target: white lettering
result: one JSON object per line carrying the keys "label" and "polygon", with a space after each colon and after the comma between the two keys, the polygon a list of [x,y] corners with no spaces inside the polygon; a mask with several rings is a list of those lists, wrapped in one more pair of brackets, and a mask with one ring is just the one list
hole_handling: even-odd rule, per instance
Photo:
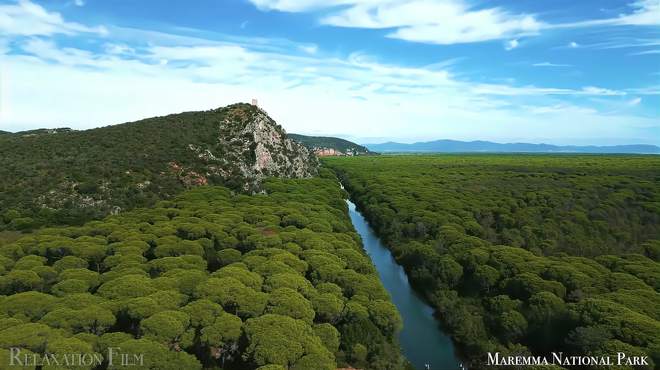
{"label": "white lettering", "polygon": [[618,352],[617,355],[617,364],[620,365],[621,365],[621,361],[627,356],[624,353],[620,352]]}
{"label": "white lettering", "polygon": [[20,348],[16,348],[12,347],[10,350],[11,357],[10,358],[10,365],[15,367],[17,363],[20,366],[24,366],[19,357],[21,352]]}
{"label": "white lettering", "polygon": [[499,354],[497,351],[494,355],[494,358],[492,353],[488,352],[487,354],[488,358],[488,362],[487,365],[490,366],[498,366],[499,360]]}
{"label": "white lettering", "polygon": [[[109,347],[108,350],[108,366],[112,366],[113,365],[113,361],[114,355],[116,353],[118,354],[118,351],[121,349],[118,347]],[[116,351],[115,353],[114,349],[118,350]]]}

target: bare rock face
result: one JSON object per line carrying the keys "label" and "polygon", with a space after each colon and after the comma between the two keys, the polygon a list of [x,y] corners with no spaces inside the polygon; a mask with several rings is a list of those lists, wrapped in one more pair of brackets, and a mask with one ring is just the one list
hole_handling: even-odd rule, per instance
{"label": "bare rock face", "polygon": [[248,191],[257,191],[259,183],[266,177],[306,178],[316,175],[318,171],[318,161],[315,155],[303,145],[287,137],[286,132],[271,118],[262,109],[246,104],[237,104],[221,109],[225,110],[223,115],[224,119],[218,124],[218,136],[215,145],[208,147],[190,144],[189,148],[196,153],[198,158],[206,163],[208,176],[221,176],[224,180],[235,183],[242,180],[241,189]]}

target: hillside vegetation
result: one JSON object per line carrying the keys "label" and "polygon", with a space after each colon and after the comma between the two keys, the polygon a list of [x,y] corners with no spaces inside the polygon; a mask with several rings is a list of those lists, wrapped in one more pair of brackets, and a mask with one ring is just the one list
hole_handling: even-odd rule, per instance
{"label": "hillside vegetation", "polygon": [[412,284],[436,307],[439,319],[462,350],[471,368],[481,368],[486,361],[486,353],[499,351],[505,354],[548,354],[552,352],[580,355],[611,355],[620,352],[649,356],[650,365],[642,368],[653,369],[660,361],[660,179],[660,158],[625,156],[446,155],[442,156],[392,156],[324,159],[324,163],[336,170],[355,202],[406,270]]}
{"label": "hillside vegetation", "polygon": [[0,247],[0,335],[0,359],[8,364],[11,346],[21,348],[24,353],[99,353],[107,366],[109,347],[120,347],[122,353],[143,354],[143,369],[208,369],[319,370],[351,366],[367,369],[402,369],[403,365],[396,340],[402,322],[349,221],[344,191],[337,186],[336,178],[297,180],[269,179],[262,185],[266,195],[239,195],[223,187],[200,187],[149,208],[138,209],[76,227],[48,228]]}
{"label": "hillside vegetation", "polygon": [[248,104],[236,104],[223,108],[200,112],[187,112],[84,131],[56,130],[37,130],[0,136],[0,158],[4,159],[0,171],[0,229],[27,230],[46,225],[74,225],[136,207],[150,206],[160,199],[167,199],[188,188],[200,185],[221,185],[248,193],[260,190],[259,183],[268,176],[303,178],[313,176],[317,171],[317,160],[310,151],[296,142],[287,138],[285,131],[261,110]]}
{"label": "hillside vegetation", "polygon": [[349,156],[366,155],[372,155],[376,154],[365,147],[344,139],[333,137],[327,137],[309,136],[297,134],[288,134],[288,137],[293,139],[301,143],[318,155],[327,155],[331,156],[336,155],[341,156],[345,155]]}

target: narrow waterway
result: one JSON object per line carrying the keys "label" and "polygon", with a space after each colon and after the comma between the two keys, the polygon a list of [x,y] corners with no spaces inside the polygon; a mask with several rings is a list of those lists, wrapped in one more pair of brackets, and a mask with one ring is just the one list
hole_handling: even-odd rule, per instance
{"label": "narrow waterway", "polygon": [[384,286],[390,294],[402,317],[404,326],[399,338],[403,352],[407,359],[419,370],[427,369],[426,364],[432,370],[447,370],[460,369],[459,362],[454,353],[454,348],[450,338],[441,331],[436,320],[433,316],[433,309],[422,300],[413,290],[409,284],[404,269],[396,263],[389,250],[384,246],[353,203],[347,200],[351,220],[355,228],[362,238],[365,250],[371,258],[376,267],[381,280]]}

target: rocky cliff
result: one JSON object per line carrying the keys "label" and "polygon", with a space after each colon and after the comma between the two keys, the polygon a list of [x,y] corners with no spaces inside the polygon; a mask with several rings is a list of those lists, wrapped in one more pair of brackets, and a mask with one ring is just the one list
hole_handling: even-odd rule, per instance
{"label": "rocky cliff", "polygon": [[246,104],[237,104],[226,108],[223,120],[219,123],[217,141],[214,146],[206,147],[190,144],[189,148],[207,165],[207,174],[220,176],[227,180],[243,179],[242,189],[246,191],[256,191],[261,180],[270,176],[280,177],[301,178],[310,177],[316,175],[318,168],[318,160],[310,150],[301,144],[287,137],[286,132],[271,118],[262,109]]}

